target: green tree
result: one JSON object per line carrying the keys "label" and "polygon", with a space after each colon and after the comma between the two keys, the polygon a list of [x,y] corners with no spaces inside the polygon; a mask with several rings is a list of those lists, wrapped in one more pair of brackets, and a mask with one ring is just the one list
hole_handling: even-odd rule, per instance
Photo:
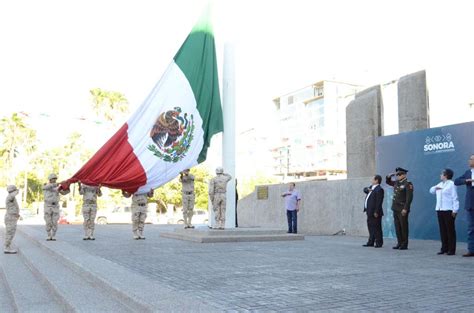
{"label": "green tree", "polygon": [[129,103],[125,96],[121,93],[116,91],[110,91],[104,90],[100,88],[95,88],[90,90],[90,94],[92,95],[92,108],[94,112],[98,117],[103,118],[108,122],[114,123],[117,118],[124,115],[129,112]]}
{"label": "green tree", "polygon": [[[157,201],[160,206],[167,205],[171,204],[181,208],[182,204],[182,197],[181,195],[182,187],[178,177],[155,190],[155,195],[154,200]],[[208,202],[208,182],[211,176],[207,168],[200,166],[198,166],[191,169],[191,174],[195,176],[195,196],[196,194],[195,207],[198,208],[202,208],[207,210]]]}
{"label": "green tree", "polygon": [[[35,201],[42,201],[43,197],[42,186],[47,180],[47,176],[51,173],[57,174],[60,181],[71,177],[92,155],[92,151],[85,147],[85,142],[81,134],[77,132],[74,132],[69,135],[65,144],[61,146],[48,149],[36,154],[31,160],[30,164],[31,170],[28,174],[28,203]],[[77,205],[81,205],[81,198],[78,193],[74,184],[69,195],[66,197],[70,200],[75,200]]]}
{"label": "green tree", "polygon": [[3,185],[9,182],[18,184],[16,171],[19,167],[15,167],[15,161],[18,157],[22,156],[26,167],[28,157],[36,150],[36,131],[29,126],[21,116],[14,112],[11,117],[5,117],[0,120],[0,140],[1,144],[0,151],[0,159],[1,175],[0,180]]}

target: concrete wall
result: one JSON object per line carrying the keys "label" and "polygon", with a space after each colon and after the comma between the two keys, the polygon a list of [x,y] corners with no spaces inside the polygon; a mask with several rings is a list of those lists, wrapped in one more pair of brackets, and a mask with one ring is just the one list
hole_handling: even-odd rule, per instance
{"label": "concrete wall", "polygon": [[421,71],[401,77],[398,82],[398,101],[399,123],[399,133],[429,128],[429,103],[426,79],[426,71]]}
{"label": "concrete wall", "polygon": [[347,178],[368,177],[374,175],[375,171],[375,141],[377,137],[383,135],[383,105],[380,86],[374,86],[363,91],[357,94],[354,100],[350,102],[346,109],[347,167]]}
{"label": "concrete wall", "polygon": [[[362,190],[366,186],[370,185],[371,177],[330,181],[312,181],[297,183],[296,187],[302,194],[301,210],[298,216],[298,231],[307,234],[331,235],[342,229],[346,229],[346,234],[351,235],[367,236],[366,216],[363,210],[365,195]],[[262,227],[287,229],[286,212],[281,194],[288,189],[288,184],[268,185],[268,200],[258,200],[256,191],[238,202],[238,219],[240,227]]]}

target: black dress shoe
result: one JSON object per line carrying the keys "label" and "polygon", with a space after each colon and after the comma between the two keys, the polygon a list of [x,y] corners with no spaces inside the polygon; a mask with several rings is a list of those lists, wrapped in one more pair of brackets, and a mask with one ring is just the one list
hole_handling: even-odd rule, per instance
{"label": "black dress shoe", "polygon": [[392,247],[392,249],[400,249],[400,246],[397,245],[397,246]]}
{"label": "black dress shoe", "polygon": [[401,246],[400,248],[399,246],[399,250],[405,250],[409,249],[405,246]]}
{"label": "black dress shoe", "polygon": [[455,252],[448,252],[447,255],[455,255]]}
{"label": "black dress shoe", "polygon": [[368,244],[364,244],[361,246],[366,247],[372,247],[375,245],[371,244],[370,244],[366,243]]}
{"label": "black dress shoe", "polygon": [[468,252],[468,253],[461,255],[464,257],[474,257],[474,252]]}
{"label": "black dress shoe", "polygon": [[439,251],[437,254],[437,255],[441,255],[447,253],[443,251]]}
{"label": "black dress shoe", "polygon": [[373,247],[378,248],[382,248],[382,245],[376,245]]}
{"label": "black dress shoe", "polygon": [[287,231],[287,233],[293,233],[291,231]]}

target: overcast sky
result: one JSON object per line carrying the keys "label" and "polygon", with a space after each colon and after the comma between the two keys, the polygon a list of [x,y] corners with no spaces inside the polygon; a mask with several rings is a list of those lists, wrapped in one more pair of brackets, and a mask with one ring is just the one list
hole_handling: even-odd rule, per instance
{"label": "overcast sky", "polygon": [[[223,43],[229,40],[235,44],[236,52],[238,130],[244,130],[264,120],[274,98],[322,79],[334,79],[369,85],[383,83],[422,69],[427,69],[432,127],[472,120],[468,113],[468,102],[474,102],[474,47],[472,38],[474,29],[473,8],[469,1],[309,1],[248,1],[214,1],[214,23],[220,63]],[[53,132],[42,129],[52,125],[57,129],[88,128],[87,123],[73,120],[88,113],[90,103],[89,89],[97,87],[123,92],[133,107],[138,106],[158,80],[196,21],[207,1],[187,0],[129,0],[84,0],[78,1],[56,0],[17,0],[0,2],[0,103],[3,115],[9,112],[22,110],[45,122],[36,123],[43,135]],[[40,113],[46,113],[52,117],[38,117]]]}

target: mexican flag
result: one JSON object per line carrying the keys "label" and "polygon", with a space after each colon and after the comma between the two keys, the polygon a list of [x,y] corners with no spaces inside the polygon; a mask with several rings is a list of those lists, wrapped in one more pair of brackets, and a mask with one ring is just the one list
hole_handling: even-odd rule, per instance
{"label": "mexican flag", "polygon": [[133,193],[147,192],[164,184],[173,179],[183,170],[194,166],[204,161],[213,135],[224,130],[218,78],[214,37],[208,16],[204,16],[194,27],[159,81],[139,108],[103,147],[70,179],[62,183],[63,188],[67,188],[70,184],[78,181],[90,185],[99,185],[123,190]]}

